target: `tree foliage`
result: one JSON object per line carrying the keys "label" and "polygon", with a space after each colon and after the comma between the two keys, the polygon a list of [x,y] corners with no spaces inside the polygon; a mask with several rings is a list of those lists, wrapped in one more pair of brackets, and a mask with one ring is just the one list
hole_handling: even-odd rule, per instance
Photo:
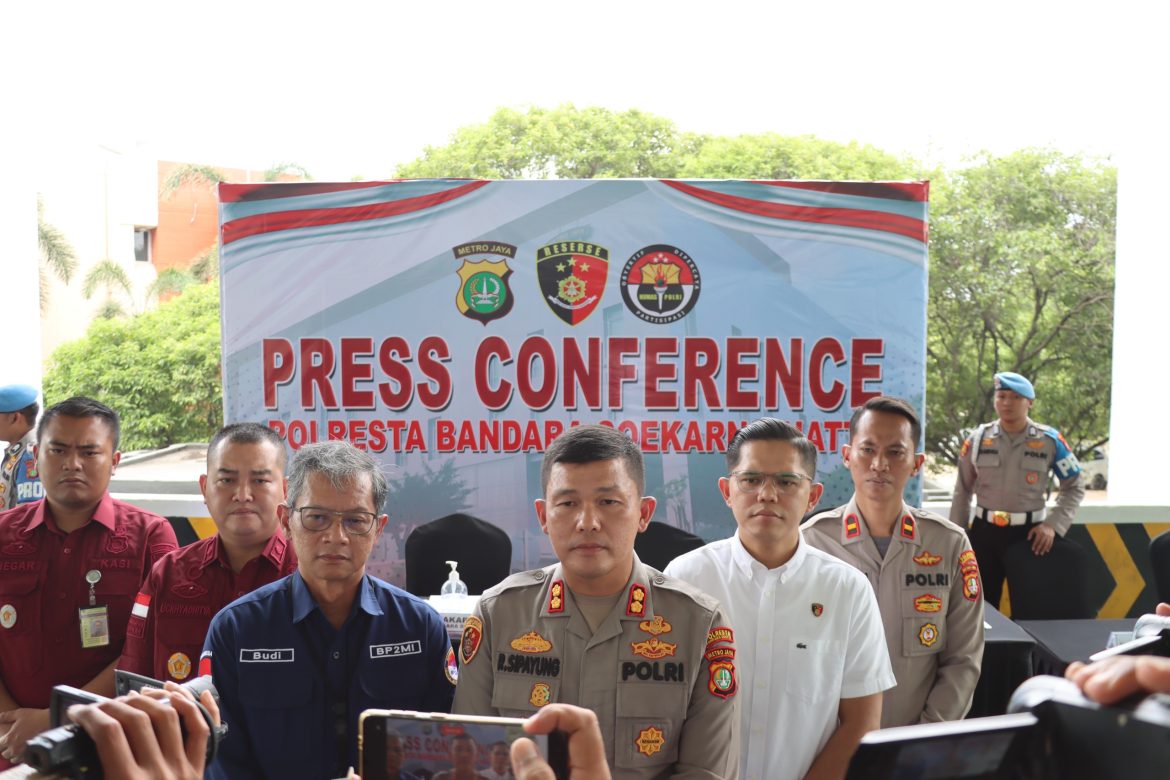
{"label": "tree foliage", "polygon": [[[124,268],[110,258],[104,258],[93,265],[87,273],[83,281],[82,291],[85,298],[91,298],[98,289],[105,289],[106,299],[96,315],[101,319],[109,319],[124,316],[134,309],[133,287],[128,274]],[[117,294],[122,295],[129,304],[129,309],[122,305],[122,301],[117,300]]]}
{"label": "tree foliage", "polygon": [[690,140],[687,153],[679,166],[678,176],[682,178],[766,179],[770,180],[793,179],[853,180],[858,181],[897,180],[922,177],[918,165],[911,160],[893,155],[871,146],[854,143],[843,144],[810,136],[785,136],[770,133],[730,137],[695,137]]}
{"label": "tree foliage", "polygon": [[40,309],[43,313],[48,308],[49,292],[47,274],[51,273],[59,278],[64,283],[68,284],[77,269],[76,253],[62,232],[44,219],[44,207],[42,198],[38,193],[37,202],[38,232],[38,245],[40,260],[38,268],[39,280],[39,299]]}
{"label": "tree foliage", "polygon": [[424,462],[424,472],[403,474],[399,479],[390,481],[390,495],[386,511],[389,515],[391,524],[404,526],[407,530],[424,523],[469,508],[468,497],[473,493],[456,472],[454,459],[447,459],[436,470]]}
{"label": "tree foliage", "polygon": [[678,153],[684,150],[686,142],[671,121],[634,109],[620,112],[594,107],[579,109],[568,103],[553,109],[531,108],[524,112],[507,108],[499,109],[486,123],[461,127],[446,146],[426,148],[420,158],[397,168],[398,177],[421,178],[449,177],[506,179],[521,178],[567,178],[670,177],[677,175]]}
{"label": "tree foliage", "polygon": [[222,423],[222,399],[220,365],[219,293],[216,283],[188,287],[183,294],[149,312],[124,320],[95,320],[84,338],[61,346],[52,354],[43,383],[45,400],[50,404],[78,394],[95,397],[116,409],[122,417],[122,450],[131,450],[160,447],[180,442],[205,441]]}
{"label": "tree foliage", "polygon": [[500,109],[484,123],[459,128],[445,147],[428,147],[420,158],[397,169],[399,177],[565,178],[622,177],[865,180],[930,179],[932,183],[927,372],[927,449],[951,461],[956,458],[960,432],[992,418],[991,381],[996,370],[1015,370],[1031,378],[1039,390],[1036,417],[1060,429],[1079,453],[1107,440],[1111,364],[1116,171],[1108,164],[1048,150],[1026,150],[1002,157],[983,155],[956,171],[926,170],[917,162],[867,145],[838,143],[809,136],[788,137],[770,133],[724,137],[680,133],[671,121],[635,110],[620,113],[565,105],[552,109]]}
{"label": "tree foliage", "polygon": [[1029,377],[1038,391],[1034,417],[1059,429],[1079,454],[1107,440],[1109,427],[1115,240],[1116,169],[1104,163],[1048,150],[1025,150],[1001,157],[979,156],[970,166],[954,171],[932,191],[930,290],[928,322],[928,449],[955,460],[962,431],[994,418],[992,378],[995,371],[1012,370]]}

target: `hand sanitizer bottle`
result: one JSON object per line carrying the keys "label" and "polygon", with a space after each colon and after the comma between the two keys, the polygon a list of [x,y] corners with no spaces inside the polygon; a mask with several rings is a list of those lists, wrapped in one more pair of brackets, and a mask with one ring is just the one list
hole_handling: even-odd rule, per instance
{"label": "hand sanitizer bottle", "polygon": [[451,568],[448,579],[442,586],[440,595],[445,596],[468,596],[468,589],[466,585],[459,577],[457,570],[458,561],[445,561]]}

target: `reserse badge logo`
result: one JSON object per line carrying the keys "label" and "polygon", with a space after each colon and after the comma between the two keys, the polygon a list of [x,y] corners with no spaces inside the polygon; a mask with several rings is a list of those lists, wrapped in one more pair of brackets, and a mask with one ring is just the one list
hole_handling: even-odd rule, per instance
{"label": "reserse badge logo", "polygon": [[565,323],[574,326],[582,322],[596,310],[604,291],[608,268],[609,253],[607,249],[588,242],[578,241],[562,241],[544,246],[537,250],[537,276],[542,295],[550,309]]}
{"label": "reserse badge logo", "polygon": [[465,666],[476,656],[482,640],[483,625],[481,619],[474,615],[466,617],[460,643],[460,659]]}

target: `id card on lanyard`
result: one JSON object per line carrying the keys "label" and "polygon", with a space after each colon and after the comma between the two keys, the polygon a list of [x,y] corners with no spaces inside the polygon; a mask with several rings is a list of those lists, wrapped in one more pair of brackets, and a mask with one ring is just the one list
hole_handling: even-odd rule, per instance
{"label": "id card on lanyard", "polygon": [[108,617],[108,609],[106,605],[97,605],[95,587],[101,579],[101,572],[95,569],[86,572],[85,579],[89,586],[89,606],[79,608],[81,647],[86,648],[100,647],[109,645],[110,639]]}

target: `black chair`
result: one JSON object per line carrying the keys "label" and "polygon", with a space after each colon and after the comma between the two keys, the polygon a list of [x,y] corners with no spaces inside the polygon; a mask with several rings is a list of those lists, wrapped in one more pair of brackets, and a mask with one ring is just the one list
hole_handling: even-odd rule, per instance
{"label": "black chair", "polygon": [[1095,617],[1090,605],[1086,586],[1087,554],[1078,544],[1058,535],[1050,552],[1042,556],[1033,555],[1029,541],[1016,542],[1007,549],[1004,562],[1010,595],[1011,620],[1028,620],[1087,619]]}
{"label": "black chair", "polygon": [[455,513],[416,527],[405,540],[406,590],[423,598],[439,594],[443,583],[447,581],[450,569],[445,562],[451,560],[457,561],[459,575],[468,588],[469,594],[476,595],[500,582],[510,574],[512,547],[509,536],[500,528],[478,518],[460,513]]}
{"label": "black chair", "polygon": [[652,521],[644,532],[635,537],[634,550],[642,562],[661,571],[674,558],[704,545],[705,541],[701,537],[666,523]]}
{"label": "black chair", "polygon": [[1160,602],[1170,603],[1170,531],[1167,531],[1151,540],[1149,547],[1151,566],[1158,598]]}

